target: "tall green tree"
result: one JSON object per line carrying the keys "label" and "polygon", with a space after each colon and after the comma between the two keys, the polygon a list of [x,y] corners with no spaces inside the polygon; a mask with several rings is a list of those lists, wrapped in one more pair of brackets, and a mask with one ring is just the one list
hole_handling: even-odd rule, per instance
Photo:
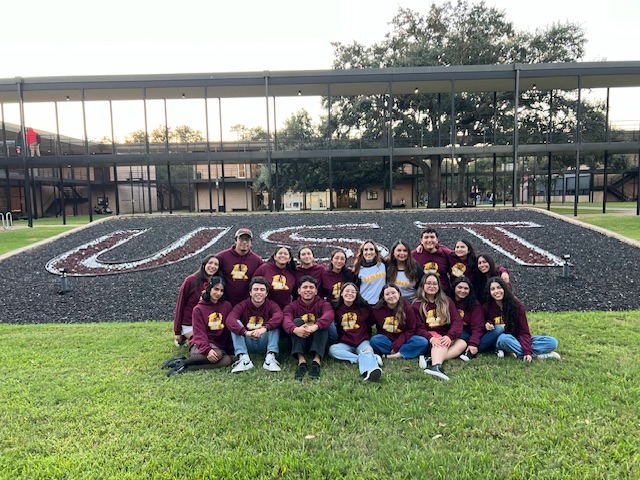
{"label": "tall green tree", "polygon": [[[549,27],[532,32],[519,30],[506,17],[504,11],[488,6],[483,2],[472,4],[465,0],[455,2],[433,3],[426,14],[402,7],[390,22],[391,29],[381,41],[368,46],[355,42],[351,44],[334,43],[334,67],[339,69],[423,66],[479,65],[550,62],[572,62],[580,60],[584,55],[586,40],[583,28],[576,23],[552,23]],[[385,92],[377,95],[332,98],[333,135],[339,140],[359,138],[371,144],[386,144],[391,127],[395,144],[399,146],[443,146],[452,143],[450,94],[422,94],[398,95],[392,100]],[[482,92],[466,92],[454,96],[455,114],[455,133],[454,144],[471,145],[495,139],[513,138],[513,92],[486,93]],[[440,184],[442,157],[419,157],[408,160],[421,169],[428,185],[429,207],[439,207],[441,195]],[[571,93],[556,92],[553,107],[561,113],[552,127],[558,134],[575,130],[576,103],[570,101]],[[548,118],[543,115],[527,115],[519,119],[521,131],[535,133],[547,130]],[[518,101],[524,111],[537,107],[543,113],[550,94],[536,91]],[[458,174],[464,176],[468,159],[460,161]],[[463,202],[467,192],[458,187],[458,200]],[[589,109],[585,102],[583,109]]]}

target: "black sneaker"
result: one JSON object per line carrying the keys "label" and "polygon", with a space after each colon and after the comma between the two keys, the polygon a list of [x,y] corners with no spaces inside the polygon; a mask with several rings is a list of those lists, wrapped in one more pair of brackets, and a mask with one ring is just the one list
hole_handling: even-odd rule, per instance
{"label": "black sneaker", "polygon": [[167,374],[168,377],[177,374],[181,374],[186,372],[187,370],[187,366],[185,365],[180,365],[170,370]]}
{"label": "black sneaker", "polygon": [[382,370],[379,368],[374,368],[374,369],[364,373],[364,381],[377,382],[381,379],[382,374]]}
{"label": "black sneaker", "polygon": [[458,357],[462,360],[466,362],[468,362],[476,356],[469,350],[467,350],[462,354]]}
{"label": "black sneaker", "polygon": [[442,364],[437,364],[432,366],[425,369],[424,368],[424,373],[434,376],[439,379],[446,381],[448,382],[449,378],[444,372],[444,370]]}
{"label": "black sneaker", "polygon": [[320,364],[314,361],[309,372],[309,377],[310,379],[314,379],[316,380],[320,378],[321,371]]}
{"label": "black sneaker", "polygon": [[294,377],[295,380],[299,380],[301,381],[303,379],[307,372],[307,366],[306,362],[301,364],[300,363]]}
{"label": "black sneaker", "polygon": [[173,358],[172,358],[168,360],[164,363],[162,367],[163,369],[167,368],[172,369],[181,364],[183,360],[187,360],[185,356],[181,356]]}

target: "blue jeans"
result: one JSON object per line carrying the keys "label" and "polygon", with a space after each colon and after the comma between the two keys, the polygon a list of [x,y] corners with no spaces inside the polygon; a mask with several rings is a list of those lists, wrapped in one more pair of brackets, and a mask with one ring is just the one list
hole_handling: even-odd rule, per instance
{"label": "blue jeans", "polygon": [[[416,358],[426,352],[429,344],[428,340],[421,336],[413,335],[401,346],[399,352],[403,358],[408,359]],[[391,353],[392,345],[393,342],[387,337],[381,334],[376,334],[370,339],[370,343],[376,354],[387,355]]]}
{"label": "blue jeans", "polygon": [[[329,356],[337,360],[349,361],[351,364],[358,363],[359,369],[361,375],[378,367],[377,361],[375,357],[369,341],[365,340],[358,345],[358,347],[353,347],[343,343],[337,343],[330,346],[328,352]],[[370,351],[364,351],[368,349]]]}
{"label": "blue jeans", "polygon": [[[278,355],[279,351],[278,345],[280,333],[278,328],[267,332],[258,339],[251,338],[236,334],[231,332],[235,355],[238,356],[242,354],[255,353],[265,353],[272,352]],[[242,324],[238,319],[238,323]]]}
{"label": "blue jeans", "polygon": [[[478,353],[484,352],[488,350],[492,350],[495,349],[495,345],[498,338],[504,331],[503,325],[495,325],[494,330],[490,331],[486,331],[481,338],[478,347]],[[470,336],[467,332],[463,332],[459,337],[468,343]]]}
{"label": "blue jeans", "polygon": [[[554,337],[548,336],[532,336],[532,349],[534,357],[540,354],[548,353],[555,350],[558,346],[558,342]],[[518,358],[525,356],[520,343],[514,335],[502,333],[495,344],[497,349],[515,353]]]}

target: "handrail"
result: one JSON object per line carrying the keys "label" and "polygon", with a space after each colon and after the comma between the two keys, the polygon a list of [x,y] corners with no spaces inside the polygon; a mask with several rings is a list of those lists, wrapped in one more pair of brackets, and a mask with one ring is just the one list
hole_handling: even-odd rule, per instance
{"label": "handrail", "polygon": [[6,214],[0,213],[1,220],[3,229],[12,229],[13,225],[13,221],[12,214],[11,212],[7,212]]}

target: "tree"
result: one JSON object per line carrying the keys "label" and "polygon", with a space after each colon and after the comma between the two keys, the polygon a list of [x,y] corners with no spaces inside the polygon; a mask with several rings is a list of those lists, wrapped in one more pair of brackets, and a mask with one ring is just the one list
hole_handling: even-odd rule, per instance
{"label": "tree", "polygon": [[125,143],[144,143],[145,141],[146,135],[144,131],[142,130],[137,130],[127,135],[125,135]]}
{"label": "tree", "polygon": [[[391,30],[381,42],[366,46],[355,42],[351,44],[334,43],[334,67],[339,69],[423,66],[480,65],[550,62],[574,62],[584,57],[585,33],[580,25],[572,23],[557,23],[534,32],[518,31],[501,10],[487,6],[484,2],[472,4],[465,0],[432,5],[426,15],[401,7],[391,22]],[[389,95],[380,95],[331,98],[332,130],[338,140],[359,138],[369,143],[385,143],[392,128],[394,143],[399,146],[413,146],[422,142],[428,146],[442,146],[452,143],[450,94],[416,94],[395,96],[391,105]],[[513,139],[513,92],[486,93],[482,92],[466,92],[454,96],[456,144],[473,145],[489,139]],[[548,92],[533,91],[518,101],[524,112],[539,110],[537,115],[525,114],[519,121],[521,132],[532,134],[547,131],[548,117],[543,114],[546,106],[548,114]],[[428,185],[429,207],[440,207],[440,181],[442,157],[417,157],[408,161],[421,169]],[[570,102],[571,93],[555,92],[553,108],[563,113],[557,116],[553,128],[557,134],[571,132],[575,127],[576,101]],[[469,159],[462,159],[458,164],[459,176],[464,176]],[[598,112],[598,107],[583,103],[583,111]],[[467,196],[460,186],[457,195],[459,202]],[[394,122],[390,123],[389,106]]]}
{"label": "tree", "polygon": [[195,130],[187,125],[182,125],[184,126],[179,126],[174,129],[173,137],[176,142],[181,143],[189,143],[202,142],[206,140],[203,135],[199,130]]}

